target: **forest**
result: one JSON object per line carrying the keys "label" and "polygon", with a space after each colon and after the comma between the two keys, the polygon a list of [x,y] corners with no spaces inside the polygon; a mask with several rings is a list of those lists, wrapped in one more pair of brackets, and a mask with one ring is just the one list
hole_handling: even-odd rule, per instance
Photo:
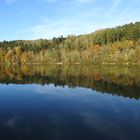
{"label": "forest", "polygon": [[0,65],[27,64],[100,64],[107,65],[105,64],[116,65],[120,64],[127,65],[140,65],[140,22],[136,22],[134,23],[126,24],[122,26],[118,26],[114,28],[110,28],[98,30],[90,34],[81,35],[77,36],[73,35],[69,35],[66,37],[61,36],[61,37],[50,39],[27,40],[22,40],[4,41],[0,42]]}

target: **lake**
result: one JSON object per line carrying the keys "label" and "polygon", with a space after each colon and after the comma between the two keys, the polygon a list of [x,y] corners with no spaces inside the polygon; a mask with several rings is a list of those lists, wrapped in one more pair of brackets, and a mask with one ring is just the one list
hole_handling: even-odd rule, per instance
{"label": "lake", "polygon": [[125,67],[121,66],[98,66],[78,65],[60,66],[48,65],[44,66],[40,65],[25,65],[21,66],[1,66],[0,73],[0,140],[11,140],[9,139],[17,140],[105,140],[103,139],[112,140],[136,140],[140,139],[140,76],[140,67],[129,66]]}

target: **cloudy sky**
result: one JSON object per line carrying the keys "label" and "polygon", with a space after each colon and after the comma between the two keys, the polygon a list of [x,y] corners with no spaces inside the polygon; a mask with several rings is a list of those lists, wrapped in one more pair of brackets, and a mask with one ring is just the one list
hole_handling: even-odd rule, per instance
{"label": "cloudy sky", "polygon": [[57,37],[61,35],[66,36],[69,34],[77,34],[75,35],[81,34],[90,33],[98,29],[103,28],[112,27],[123,24],[131,22],[140,21],[140,0],[0,0],[0,40],[10,40],[25,39],[29,39],[48,38]]}

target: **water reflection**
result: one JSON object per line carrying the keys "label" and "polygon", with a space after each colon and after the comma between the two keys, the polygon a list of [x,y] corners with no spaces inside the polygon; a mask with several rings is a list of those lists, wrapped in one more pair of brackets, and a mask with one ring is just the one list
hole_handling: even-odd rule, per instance
{"label": "water reflection", "polygon": [[136,67],[129,67],[115,66],[117,67],[109,66],[93,66],[81,65],[70,65],[66,66],[48,65],[44,66],[42,65],[21,65],[23,66],[1,67],[0,72],[0,83],[11,84],[11,83],[16,84],[34,84],[32,83],[45,85],[46,84],[53,84],[56,86],[65,86],[67,85],[72,88],[77,87],[82,87],[89,88],[94,90],[99,91],[102,93],[106,93],[114,95],[121,96],[138,99],[140,98],[140,74],[139,72],[140,68]]}
{"label": "water reflection", "polygon": [[1,67],[0,72],[0,139],[5,140],[13,139],[16,140],[84,140],[101,140],[105,139],[110,140],[136,140],[140,138],[140,99],[140,81],[139,68],[133,67],[112,67],[80,66],[76,65],[72,66],[60,66],[48,65],[50,66],[32,65],[27,66],[23,66]]}

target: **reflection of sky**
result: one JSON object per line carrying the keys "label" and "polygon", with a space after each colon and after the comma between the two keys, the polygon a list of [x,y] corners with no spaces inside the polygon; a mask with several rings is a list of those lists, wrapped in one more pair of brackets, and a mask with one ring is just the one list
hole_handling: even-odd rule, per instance
{"label": "reflection of sky", "polygon": [[10,130],[17,135],[17,133],[21,134],[34,136],[41,135],[47,139],[51,138],[52,139],[59,137],[62,139],[69,137],[63,137],[64,135],[71,136],[70,138],[73,139],[76,133],[78,138],[83,139],[88,136],[93,137],[97,137],[111,139],[122,139],[124,140],[135,139],[139,136],[140,122],[140,101],[132,99],[116,96],[111,95],[106,93],[102,94],[100,92],[92,91],[91,89],[81,88],[70,88],[66,86],[64,88],[59,86],[55,87],[53,84],[44,86],[38,85],[0,85],[0,131],[4,133],[5,131]]}

